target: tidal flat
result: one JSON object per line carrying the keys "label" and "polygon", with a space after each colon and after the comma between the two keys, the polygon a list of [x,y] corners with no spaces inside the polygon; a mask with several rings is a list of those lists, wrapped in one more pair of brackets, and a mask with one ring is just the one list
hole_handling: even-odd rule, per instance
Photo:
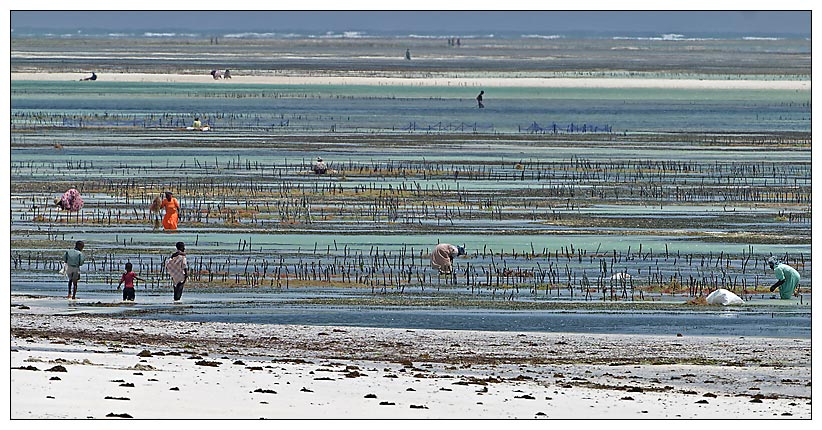
{"label": "tidal flat", "polygon": [[[412,412],[408,417],[570,417],[561,411],[585,397],[609,404],[643,403],[618,417],[726,417],[715,396],[737,405],[738,417],[809,417],[812,280],[812,212],[809,42],[799,40],[647,43],[651,53],[632,50],[629,41],[611,41],[592,52],[592,41],[474,41],[462,52],[414,39],[413,50],[432,50],[409,63],[393,57],[397,40],[288,41],[228,41],[208,63],[185,58],[185,51],[209,41],[108,39],[92,51],[99,80],[85,83],[77,44],[13,37],[11,62],[10,203],[10,272],[14,369],[12,376],[16,417],[97,417],[129,411],[43,407],[40,397],[54,383],[37,380],[27,363],[72,361],[79,375],[90,369],[80,348],[111,348],[104,356],[128,361],[144,348],[197,356],[204,362],[248,361],[255,370],[290,356],[312,362],[280,371],[297,375],[289,384],[308,384],[321,362],[326,370],[407,376],[434,365],[439,371],[389,387],[395,398],[384,400]],[[506,381],[485,407],[460,402],[436,411],[432,398],[455,387],[413,384],[456,378],[465,383]],[[190,273],[182,304],[171,303],[171,283],[162,265],[179,240],[187,244]],[[775,280],[764,260],[774,254],[802,273],[797,297],[779,301],[767,289]],[[82,239],[87,259],[76,300],[65,300],[65,279],[58,275],[61,255]],[[148,205],[164,190],[172,190],[181,203],[179,230],[165,233]],[[431,248],[442,241],[467,247],[450,276],[439,275],[430,265]],[[244,396],[224,417],[272,416],[265,399]],[[139,275],[136,303],[123,303],[116,287],[127,261]],[[51,200],[73,186],[87,202],[79,213],[58,212]],[[744,306],[707,306],[698,300],[719,287],[743,297]],[[326,403],[383,394],[357,384],[323,394]],[[236,374],[244,390],[265,394],[282,389]],[[236,77],[218,81],[207,75],[217,57]],[[783,367],[769,357],[775,346],[792,351],[791,366]],[[152,392],[164,378],[160,370],[138,394],[178,402]],[[295,418],[314,412],[312,400],[291,405]],[[310,171],[316,157],[326,160],[330,172],[317,176]],[[411,386],[427,395],[398,401],[399,392]],[[154,406],[140,410],[136,417],[168,418]],[[211,128],[206,132],[186,130],[196,116]],[[654,58],[639,70],[625,72],[636,57]],[[228,335],[226,339],[206,338],[185,326]],[[536,400],[546,404],[503,411],[509,404]],[[104,46],[116,46],[137,56],[112,56]],[[138,364],[181,369],[186,360],[154,364]],[[647,386],[625,384],[633,370]],[[277,56],[286,45],[302,59]],[[478,109],[474,96],[485,90],[485,108]],[[740,58],[755,59],[756,67],[743,67]],[[124,379],[98,370],[95,378]],[[567,59],[546,67],[545,57]],[[601,417],[617,417],[609,406]],[[351,332],[344,342],[328,340]]]}

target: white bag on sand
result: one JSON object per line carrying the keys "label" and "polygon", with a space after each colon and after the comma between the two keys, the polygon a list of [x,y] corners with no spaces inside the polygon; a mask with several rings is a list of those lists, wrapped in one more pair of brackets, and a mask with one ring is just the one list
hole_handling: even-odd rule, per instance
{"label": "white bag on sand", "polygon": [[67,263],[64,262],[58,272],[58,274],[63,275],[61,276],[65,277],[68,275],[66,274],[67,268]]}
{"label": "white bag on sand", "polygon": [[740,305],[744,303],[744,302],[740,297],[733,293],[725,289],[718,289],[710,294],[706,298],[707,304],[724,305]]}

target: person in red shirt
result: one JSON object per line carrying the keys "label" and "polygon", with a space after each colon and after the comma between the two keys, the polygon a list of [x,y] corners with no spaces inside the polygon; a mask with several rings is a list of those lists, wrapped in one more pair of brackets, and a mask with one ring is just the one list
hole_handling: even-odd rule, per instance
{"label": "person in red shirt", "polygon": [[121,277],[120,283],[118,285],[118,291],[125,282],[123,290],[123,301],[134,301],[135,297],[134,280],[136,279],[141,281],[145,281],[138,277],[136,273],[132,271],[133,266],[131,262],[125,264],[125,273]]}

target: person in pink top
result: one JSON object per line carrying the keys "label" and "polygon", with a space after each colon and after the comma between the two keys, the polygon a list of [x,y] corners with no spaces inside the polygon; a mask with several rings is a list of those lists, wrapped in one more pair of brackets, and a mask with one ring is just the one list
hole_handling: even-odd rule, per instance
{"label": "person in pink top", "polygon": [[72,188],[67,191],[60,197],[55,198],[54,201],[57,207],[65,211],[78,211],[83,208],[84,203],[83,199],[78,190],[74,188]]}
{"label": "person in pink top", "polygon": [[123,301],[134,301],[135,297],[134,280],[136,279],[141,281],[145,281],[138,277],[136,273],[132,271],[133,267],[132,263],[128,262],[125,266],[125,273],[121,277],[120,283],[118,285],[118,290],[120,289],[121,285],[125,284],[123,291]]}

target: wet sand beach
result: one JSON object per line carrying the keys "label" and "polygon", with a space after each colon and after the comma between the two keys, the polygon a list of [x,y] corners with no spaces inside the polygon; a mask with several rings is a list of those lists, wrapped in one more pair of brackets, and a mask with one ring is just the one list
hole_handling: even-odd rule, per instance
{"label": "wet sand beach", "polygon": [[790,339],[612,335],[422,330],[178,322],[60,316],[29,315],[14,310],[11,319],[11,418],[308,418],[662,418],[811,418],[811,340]]}

